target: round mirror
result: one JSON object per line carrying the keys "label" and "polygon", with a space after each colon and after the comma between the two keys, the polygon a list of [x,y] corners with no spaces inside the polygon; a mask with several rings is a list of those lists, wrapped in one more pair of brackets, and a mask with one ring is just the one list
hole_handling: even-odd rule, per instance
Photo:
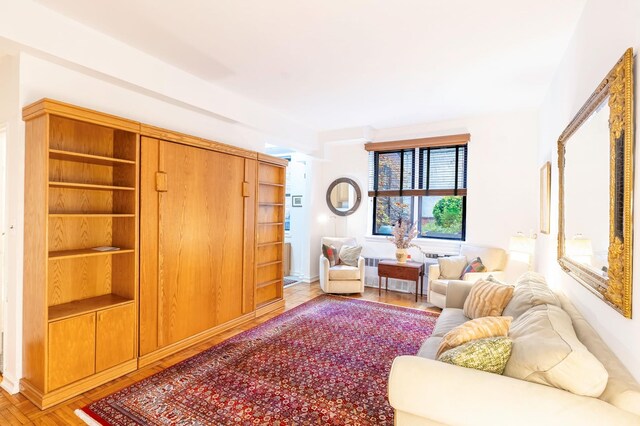
{"label": "round mirror", "polygon": [[332,182],[327,191],[326,197],[327,205],[334,214],[341,216],[347,216],[353,214],[357,209],[361,201],[361,192],[359,186],[354,180],[347,178],[340,178]]}

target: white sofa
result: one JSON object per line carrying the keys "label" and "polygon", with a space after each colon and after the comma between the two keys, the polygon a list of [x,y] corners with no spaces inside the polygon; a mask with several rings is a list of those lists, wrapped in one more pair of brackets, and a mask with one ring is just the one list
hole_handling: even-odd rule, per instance
{"label": "white sofa", "polygon": [[564,295],[556,294],[560,301],[562,309],[569,314],[577,337],[604,366],[609,374],[605,390],[599,398],[580,396],[557,388],[505,376],[452,365],[435,360],[435,354],[443,335],[456,326],[468,320],[462,313],[462,308],[472,284],[461,281],[450,281],[447,291],[446,305],[431,336],[425,341],[417,356],[401,356],[394,360],[389,379],[389,400],[395,411],[395,425],[400,426],[437,425],[599,425],[640,425],[640,386],[592,328]]}
{"label": "white sofa", "polygon": [[[365,267],[365,259],[360,255],[357,267],[345,265],[338,265],[331,267],[328,259],[321,253],[319,260],[319,279],[321,289],[326,293],[364,293]],[[339,254],[342,245],[356,246],[358,241],[354,238],[335,238],[323,237],[320,244],[333,245]]]}
{"label": "white sofa", "polygon": [[[466,256],[467,264],[479,256],[487,269],[487,272],[474,272],[465,274],[462,278],[463,281],[474,282],[481,278],[485,278],[490,275],[499,280],[505,280],[504,270],[507,262],[507,256],[506,251],[500,248],[496,248],[462,244],[460,248],[459,256]],[[428,301],[441,309],[445,307],[445,298],[447,286],[451,279],[442,278],[439,264],[436,263],[429,266],[428,275]]]}

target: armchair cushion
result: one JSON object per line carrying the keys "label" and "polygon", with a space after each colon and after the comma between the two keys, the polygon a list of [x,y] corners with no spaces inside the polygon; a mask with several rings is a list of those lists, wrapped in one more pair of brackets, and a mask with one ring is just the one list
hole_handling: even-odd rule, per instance
{"label": "armchair cushion", "polygon": [[357,267],[358,265],[358,260],[362,251],[362,246],[358,245],[359,246],[351,246],[346,244],[341,247],[339,254],[339,264],[342,264],[350,266]]}
{"label": "armchair cushion", "polygon": [[322,247],[322,251],[325,258],[329,261],[329,265],[332,267],[336,265],[338,257],[338,253],[335,247],[331,245],[323,244]]}
{"label": "armchair cushion", "polygon": [[346,265],[337,265],[329,268],[329,279],[338,281],[343,280],[360,280],[360,270],[358,267]]}
{"label": "armchair cushion", "polygon": [[449,281],[447,280],[442,280],[438,279],[436,280],[432,280],[430,283],[430,290],[442,294],[446,294],[447,288]]}
{"label": "armchair cushion", "polygon": [[465,256],[467,263],[478,257],[482,258],[482,263],[484,264],[488,271],[495,271],[497,270],[502,271],[505,269],[507,258],[505,250],[499,248],[485,247],[463,244],[460,249],[460,255]]}
{"label": "armchair cushion", "polygon": [[438,262],[440,271],[440,277],[435,277],[433,278],[452,279],[459,279],[462,275],[464,269],[467,265],[467,261],[466,257],[462,256],[450,256],[438,258]]}
{"label": "armchair cushion", "polygon": [[486,268],[482,261],[480,257],[478,257],[469,262],[469,263],[465,268],[463,271],[462,276],[463,276],[468,273],[472,273],[485,272]]}

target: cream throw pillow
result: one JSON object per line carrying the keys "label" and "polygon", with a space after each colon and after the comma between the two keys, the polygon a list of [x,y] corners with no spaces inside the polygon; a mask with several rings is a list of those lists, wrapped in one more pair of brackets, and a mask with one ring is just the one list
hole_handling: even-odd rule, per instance
{"label": "cream throw pillow", "polygon": [[472,319],[489,316],[500,316],[513,295],[514,288],[490,277],[485,280],[481,278],[473,285],[468,296],[465,301],[463,308],[464,315]]}
{"label": "cream throw pillow", "polygon": [[606,387],[608,380],[608,372],[601,363],[578,339],[573,328],[571,317],[562,309],[553,305],[541,305],[530,309],[512,324],[509,335],[513,342],[512,353],[504,372],[507,376],[566,390],[575,394],[593,397],[599,397]]}
{"label": "cream throw pillow", "polygon": [[447,350],[457,347],[472,340],[492,337],[507,336],[512,319],[512,317],[507,317],[503,316],[497,317],[484,317],[471,320],[464,323],[456,327],[444,335],[441,341],[436,357],[438,357]]}
{"label": "cream throw pillow", "polygon": [[440,278],[445,279],[454,279],[459,280],[461,276],[463,271],[467,265],[467,260],[465,256],[451,256],[445,257],[438,258],[438,262],[440,270]]}
{"label": "cream throw pillow", "polygon": [[340,250],[339,255],[339,263],[349,266],[358,267],[358,260],[360,256],[362,250],[362,246],[353,246],[343,245]]}

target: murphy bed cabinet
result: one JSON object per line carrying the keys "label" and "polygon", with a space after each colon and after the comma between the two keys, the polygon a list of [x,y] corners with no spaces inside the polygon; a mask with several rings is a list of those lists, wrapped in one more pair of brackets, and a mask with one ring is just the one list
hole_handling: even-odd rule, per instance
{"label": "murphy bed cabinet", "polygon": [[[282,261],[284,234],[284,181],[286,161],[250,151],[162,129],[45,98],[23,109],[26,131],[23,368],[21,392],[37,406],[44,409],[284,305],[282,286]],[[96,247],[115,247],[119,249],[100,251]]]}

